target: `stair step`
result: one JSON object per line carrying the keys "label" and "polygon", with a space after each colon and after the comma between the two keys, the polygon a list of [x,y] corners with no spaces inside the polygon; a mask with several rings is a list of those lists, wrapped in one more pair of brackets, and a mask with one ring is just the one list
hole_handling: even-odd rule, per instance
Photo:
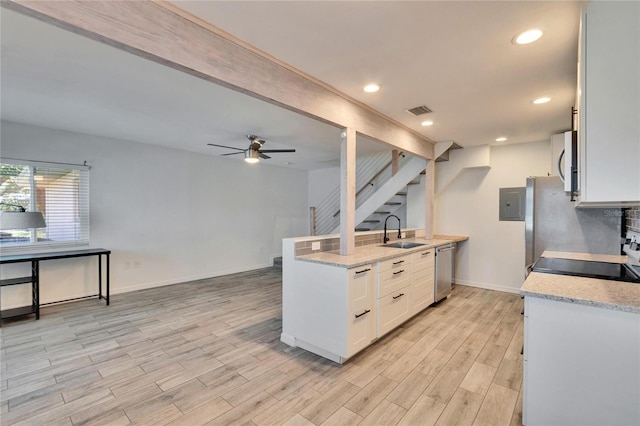
{"label": "stair step", "polygon": [[357,232],[366,231],[370,231],[370,229],[368,228],[356,228],[355,231]]}
{"label": "stair step", "polygon": [[398,196],[406,196],[407,194],[407,192],[399,192],[395,194]]}
{"label": "stair step", "polygon": [[361,223],[379,223],[382,221],[378,220],[365,220]]}
{"label": "stair step", "polygon": [[411,181],[406,184],[408,185],[413,185],[418,184],[421,182],[417,181]]}
{"label": "stair step", "polygon": [[400,205],[403,203],[397,202],[387,202],[383,204],[387,205]]}
{"label": "stair step", "polygon": [[380,214],[387,215],[391,213],[390,211],[375,211],[374,214]]}

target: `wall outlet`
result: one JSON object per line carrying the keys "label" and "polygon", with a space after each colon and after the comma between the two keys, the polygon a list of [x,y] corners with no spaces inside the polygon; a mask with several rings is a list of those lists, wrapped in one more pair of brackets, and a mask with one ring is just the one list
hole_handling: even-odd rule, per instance
{"label": "wall outlet", "polygon": [[312,250],[320,250],[321,244],[319,241],[315,241],[317,242],[312,242],[311,247]]}
{"label": "wall outlet", "polygon": [[135,269],[139,269],[141,266],[141,262],[140,260],[136,260],[133,262],[133,266]]}
{"label": "wall outlet", "polygon": [[124,269],[127,270],[131,269],[131,266],[130,262],[124,262]]}

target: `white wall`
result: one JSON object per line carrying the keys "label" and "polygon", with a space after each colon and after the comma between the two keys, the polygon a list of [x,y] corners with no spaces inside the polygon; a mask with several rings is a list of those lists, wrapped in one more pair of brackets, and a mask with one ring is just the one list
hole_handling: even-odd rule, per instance
{"label": "white wall", "polygon": [[317,206],[333,191],[340,185],[340,167],[331,167],[329,168],[310,170],[308,173],[308,206],[313,207]]}
{"label": "white wall", "polygon": [[[488,162],[490,167],[481,166],[477,159],[487,147],[483,147],[455,150],[450,153],[450,161],[436,163],[436,188],[442,188],[435,193],[435,234],[468,235],[469,240],[458,245],[456,272],[456,283],[506,291],[517,292],[524,280],[524,222],[498,221],[499,187],[524,187],[528,176],[546,176],[550,169],[550,141],[529,143],[490,147]],[[413,207],[424,205],[424,188],[412,188],[410,203]],[[417,222],[425,216],[420,210],[410,215]],[[422,224],[409,222],[409,226],[422,226]],[[475,167],[460,168],[471,164]]]}
{"label": "white wall", "polygon": [[[118,293],[271,266],[273,256],[281,256],[282,238],[308,235],[307,172],[269,165],[264,162],[250,166],[243,162],[156,146],[55,130],[7,122],[2,122],[1,157],[82,164],[86,159],[90,167],[91,246],[111,249],[111,293]],[[45,262],[41,264],[41,302],[45,303],[95,293],[97,288],[97,272],[96,259],[71,259]],[[30,302],[27,286],[20,288],[3,288],[2,308]],[[3,274],[22,275],[24,265],[3,266]],[[125,269],[125,261],[130,263],[130,269]]]}

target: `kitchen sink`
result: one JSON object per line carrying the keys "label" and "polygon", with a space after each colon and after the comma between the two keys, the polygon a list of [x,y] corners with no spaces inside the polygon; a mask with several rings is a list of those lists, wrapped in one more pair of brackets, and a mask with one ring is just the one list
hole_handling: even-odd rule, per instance
{"label": "kitchen sink", "polygon": [[409,242],[395,242],[397,243],[385,244],[380,247],[385,247],[398,248],[407,249],[427,245],[423,243]]}

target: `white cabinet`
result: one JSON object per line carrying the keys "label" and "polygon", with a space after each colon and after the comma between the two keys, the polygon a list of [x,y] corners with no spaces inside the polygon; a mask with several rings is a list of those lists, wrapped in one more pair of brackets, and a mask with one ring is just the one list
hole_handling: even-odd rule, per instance
{"label": "white cabinet", "polygon": [[283,271],[283,322],[281,340],[291,346],[297,346],[337,362],[343,362],[433,303],[434,299],[434,247],[404,254],[352,268],[342,266],[296,260],[292,257],[286,259]]}
{"label": "white cabinet", "polygon": [[407,320],[410,316],[410,287],[407,286],[394,293],[382,297],[378,299],[378,318],[377,331],[378,337],[381,337]]}
{"label": "white cabinet", "polygon": [[584,9],[582,20],[581,59],[579,80],[581,87],[579,112],[580,124],[580,190],[579,205],[621,206],[640,203],[640,6],[640,2],[635,1],[621,2],[602,2],[590,2]]}
{"label": "white cabinet", "polygon": [[315,263],[294,261],[291,265],[293,270],[286,272],[291,275],[283,282],[283,334],[280,339],[289,345],[300,347],[337,362],[342,362],[367,346],[376,338],[376,265],[366,265],[349,269],[342,267]]}
{"label": "white cabinet", "polygon": [[378,310],[377,321],[377,336],[380,337],[387,333],[408,319],[410,315],[410,301],[411,297],[410,292],[412,267],[411,258],[411,254],[383,261],[378,263],[378,279],[377,306]]}
{"label": "white cabinet", "polygon": [[347,351],[345,355],[347,357],[352,355],[369,345],[376,336],[375,284],[375,270],[370,264],[363,267],[349,269],[349,280],[348,284],[349,292],[349,310],[347,327],[348,343]]}
{"label": "white cabinet", "polygon": [[523,424],[528,426],[543,425],[639,425],[640,419],[640,314],[526,296],[525,302],[524,378],[523,389]]}
{"label": "white cabinet", "polygon": [[434,290],[435,268],[435,249],[428,249],[419,252],[413,253],[412,257],[411,298],[410,315],[413,316],[426,308],[435,301]]}
{"label": "white cabinet", "polygon": [[392,293],[397,293],[400,289],[410,285],[411,267],[411,256],[409,255],[378,262],[378,292],[377,297],[380,298],[388,295]]}

